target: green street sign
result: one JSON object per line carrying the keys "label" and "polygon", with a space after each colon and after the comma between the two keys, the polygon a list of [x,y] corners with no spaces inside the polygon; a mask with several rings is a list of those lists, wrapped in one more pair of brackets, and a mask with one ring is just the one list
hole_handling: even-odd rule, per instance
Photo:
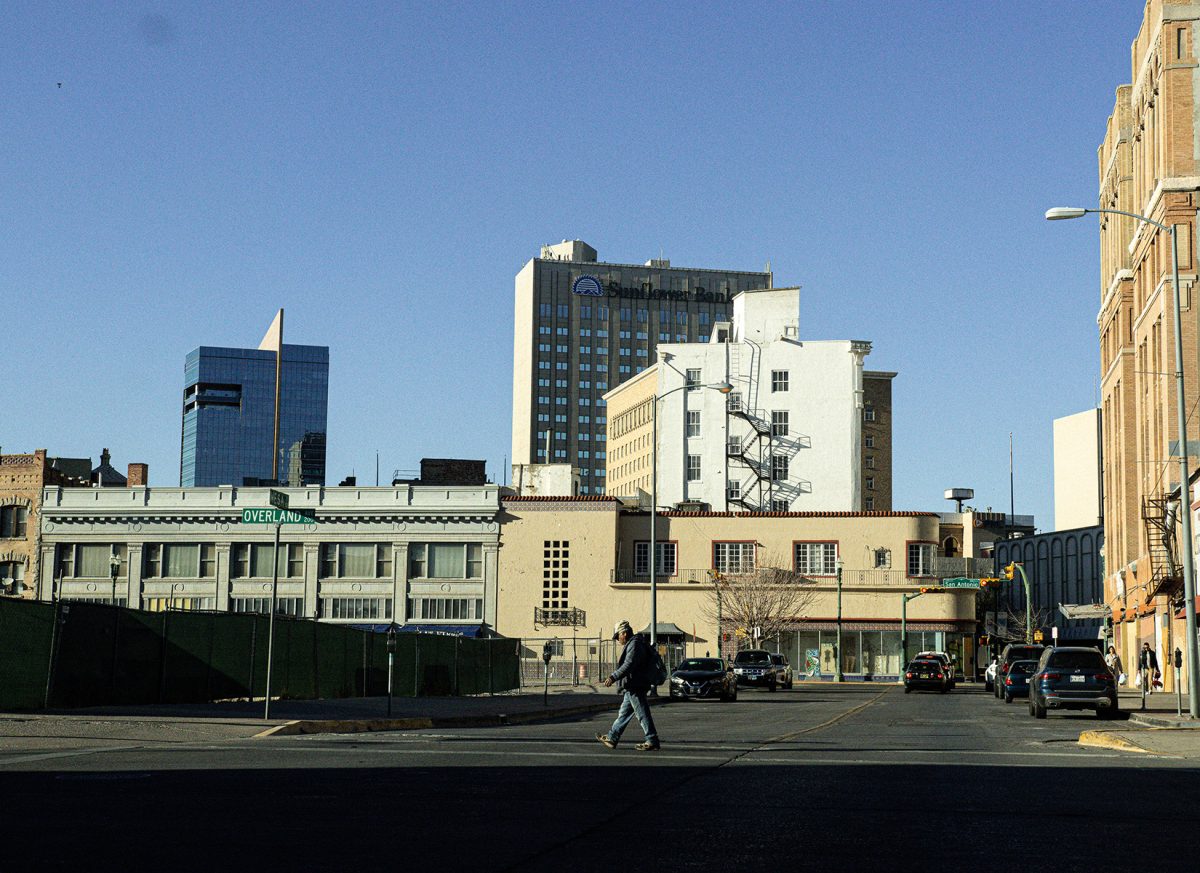
{"label": "green street sign", "polygon": [[244,508],[242,512],[242,524],[311,524],[317,520],[311,510],[285,510],[273,508]]}
{"label": "green street sign", "polygon": [[287,510],[289,507],[289,498],[287,493],[273,489],[269,489],[269,502],[271,506],[281,510]]}
{"label": "green street sign", "polygon": [[940,580],[940,586],[947,588],[980,588],[980,579],[976,578],[957,577]]}

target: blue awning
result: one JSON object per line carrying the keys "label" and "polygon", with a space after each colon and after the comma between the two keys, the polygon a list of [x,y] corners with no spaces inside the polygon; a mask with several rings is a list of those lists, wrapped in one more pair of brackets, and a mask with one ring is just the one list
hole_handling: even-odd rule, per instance
{"label": "blue awning", "polygon": [[470,637],[475,638],[485,636],[487,632],[484,625],[438,625],[416,624],[405,624],[398,628],[398,632],[431,634],[438,635]]}

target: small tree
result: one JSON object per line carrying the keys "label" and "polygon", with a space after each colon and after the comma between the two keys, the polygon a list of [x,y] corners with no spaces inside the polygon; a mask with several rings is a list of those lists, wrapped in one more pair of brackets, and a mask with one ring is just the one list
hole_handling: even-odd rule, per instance
{"label": "small tree", "polygon": [[758,629],[760,639],[774,637],[802,616],[816,597],[816,591],[810,579],[791,570],[767,566],[740,574],[712,573],[713,584],[708,593],[703,610],[705,617],[715,624],[721,634],[721,624],[731,624],[751,635]]}

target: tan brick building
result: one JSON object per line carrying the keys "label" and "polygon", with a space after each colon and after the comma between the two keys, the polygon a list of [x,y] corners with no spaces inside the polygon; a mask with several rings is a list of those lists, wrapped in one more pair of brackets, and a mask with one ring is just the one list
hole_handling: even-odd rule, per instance
{"label": "tan brick building", "polygon": [[[904,512],[755,513],[709,512],[666,512],[659,515],[656,531],[658,560],[657,613],[660,645],[681,656],[751,647],[746,631],[724,615],[720,632],[714,619],[711,570],[735,575],[770,566],[795,572],[807,595],[779,637],[758,644],[787,654],[799,675],[829,675],[837,624],[837,561],[843,562],[842,655],[844,672],[851,678],[897,676],[900,669],[901,595],[934,584],[939,517],[932,513]],[[640,631],[649,627],[649,515],[609,497],[515,498],[502,499],[497,631],[509,637],[585,639],[602,648],[617,620],[627,619]],[[967,590],[933,593],[913,600],[906,606],[910,654],[925,648],[945,649],[959,656],[961,665],[972,664],[976,592]]]}
{"label": "tan brick building", "polygon": [[[1103,483],[1106,554],[1105,598],[1113,610],[1116,642],[1127,665],[1143,641],[1152,643],[1162,664],[1170,652],[1183,645],[1182,590],[1178,548],[1168,551],[1163,540],[1169,532],[1177,542],[1171,494],[1179,489],[1178,458],[1171,453],[1177,437],[1171,236],[1154,226],[1120,215],[1100,214],[1101,277],[1098,322],[1101,358]],[[1100,208],[1128,211],[1177,228],[1187,408],[1194,411],[1200,385],[1197,342],[1195,223],[1200,202],[1198,66],[1195,41],[1200,5],[1167,5],[1160,0],[1148,0],[1142,25],[1131,47],[1131,83],[1118,86],[1114,108],[1098,151]],[[1195,471],[1200,423],[1191,412],[1189,454]]]}
{"label": "tan brick building", "polygon": [[0,596],[35,597],[39,570],[40,514],[43,487],[49,485],[86,487],[87,482],[67,475],[53,467],[45,449],[39,449],[31,454],[0,455]]}

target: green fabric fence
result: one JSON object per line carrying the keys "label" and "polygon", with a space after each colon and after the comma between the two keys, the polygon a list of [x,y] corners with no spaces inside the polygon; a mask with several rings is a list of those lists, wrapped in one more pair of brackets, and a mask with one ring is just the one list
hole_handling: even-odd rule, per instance
{"label": "green fabric fence", "polygon": [[[0,710],[67,708],[104,705],[202,702],[263,696],[266,683],[269,617],[264,615],[184,612],[145,612],[106,605],[66,601],[56,604],[0,599],[0,636],[6,652],[0,660]],[[387,693],[387,634],[358,628],[276,616],[272,658],[272,697],[302,699],[377,696]],[[518,640],[398,633],[392,671],[394,696],[465,695],[511,691],[519,686]]]}

